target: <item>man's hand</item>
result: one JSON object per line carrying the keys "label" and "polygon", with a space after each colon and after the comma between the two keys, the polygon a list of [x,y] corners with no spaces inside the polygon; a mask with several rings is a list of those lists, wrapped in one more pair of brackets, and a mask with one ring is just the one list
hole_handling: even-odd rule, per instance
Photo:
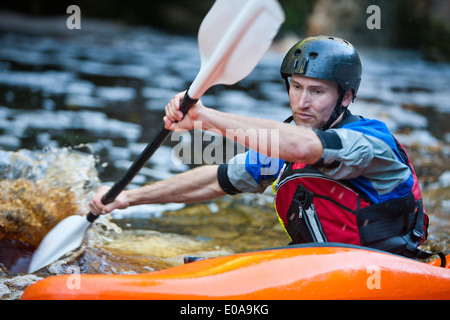
{"label": "man's hand", "polygon": [[180,106],[186,92],[187,91],[176,94],[174,97],[165,107],[166,115],[163,119],[166,129],[174,131],[179,131],[190,130],[194,129],[194,121],[198,121],[201,111],[206,108],[200,100],[189,109],[188,113],[184,116],[180,110]]}
{"label": "man's hand", "polygon": [[99,188],[97,192],[92,199],[89,204],[90,212],[96,215],[102,215],[111,213],[114,209],[127,209],[130,205],[128,200],[126,191],[121,192],[116,198],[113,202],[107,205],[104,205],[101,200],[103,196],[107,193],[110,188],[105,186]]}

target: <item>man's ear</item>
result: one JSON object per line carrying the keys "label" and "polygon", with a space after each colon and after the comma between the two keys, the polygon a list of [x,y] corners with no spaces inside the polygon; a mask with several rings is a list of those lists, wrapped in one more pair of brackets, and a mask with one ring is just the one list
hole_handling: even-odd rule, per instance
{"label": "man's ear", "polygon": [[344,96],[342,103],[342,106],[347,107],[348,107],[350,103],[354,100],[355,96],[354,97],[353,89],[347,89]]}

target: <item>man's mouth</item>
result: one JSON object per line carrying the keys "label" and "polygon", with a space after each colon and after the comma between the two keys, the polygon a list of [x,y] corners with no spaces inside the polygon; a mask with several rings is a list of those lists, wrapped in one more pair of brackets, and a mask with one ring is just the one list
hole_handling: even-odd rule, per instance
{"label": "man's mouth", "polygon": [[297,113],[298,118],[301,120],[305,121],[309,121],[309,120],[313,119],[312,115],[305,113]]}

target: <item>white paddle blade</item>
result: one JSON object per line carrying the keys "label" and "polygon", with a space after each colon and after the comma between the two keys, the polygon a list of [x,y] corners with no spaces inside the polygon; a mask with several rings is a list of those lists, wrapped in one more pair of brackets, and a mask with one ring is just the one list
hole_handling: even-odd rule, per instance
{"label": "white paddle blade", "polygon": [[198,37],[201,60],[201,68],[190,88],[188,94],[193,99],[199,99],[207,89],[214,85],[221,84],[234,84],[248,75],[255,67],[266,53],[285,18],[283,10],[276,0],[217,0],[203,21],[200,27]]}
{"label": "white paddle blade", "polygon": [[91,224],[86,218],[85,216],[73,215],[63,220],[54,227],[43,239],[34,253],[32,257],[28,272],[32,273],[44,267],[57,260],[67,253],[79,247],[82,243],[86,230]]}

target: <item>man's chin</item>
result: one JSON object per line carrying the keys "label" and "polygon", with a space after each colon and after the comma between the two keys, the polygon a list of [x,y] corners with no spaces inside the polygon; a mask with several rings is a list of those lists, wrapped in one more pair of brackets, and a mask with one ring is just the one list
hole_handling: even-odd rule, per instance
{"label": "man's chin", "polygon": [[311,128],[315,128],[315,121],[313,119],[306,121],[304,120],[294,119],[294,121],[297,126],[301,126]]}

